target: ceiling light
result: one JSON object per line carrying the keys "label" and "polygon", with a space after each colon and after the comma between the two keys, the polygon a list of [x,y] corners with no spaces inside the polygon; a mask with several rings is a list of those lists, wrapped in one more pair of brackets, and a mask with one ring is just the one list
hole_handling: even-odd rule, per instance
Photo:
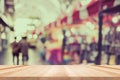
{"label": "ceiling light", "polygon": [[118,17],[113,17],[112,20],[113,23],[117,23],[118,21]]}
{"label": "ceiling light", "polygon": [[120,26],[118,26],[117,29],[118,32],[120,32]]}

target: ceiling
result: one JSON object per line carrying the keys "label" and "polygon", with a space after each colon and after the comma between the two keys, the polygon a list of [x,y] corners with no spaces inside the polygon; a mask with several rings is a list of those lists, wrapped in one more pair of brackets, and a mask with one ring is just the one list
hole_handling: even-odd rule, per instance
{"label": "ceiling", "polygon": [[78,0],[46,0],[48,1],[44,0],[15,0],[15,15],[16,19],[19,18],[31,18],[31,17],[35,18],[39,18],[42,24],[45,25],[49,24],[51,22],[55,21],[59,16],[65,12],[69,12],[73,9],[72,8]]}

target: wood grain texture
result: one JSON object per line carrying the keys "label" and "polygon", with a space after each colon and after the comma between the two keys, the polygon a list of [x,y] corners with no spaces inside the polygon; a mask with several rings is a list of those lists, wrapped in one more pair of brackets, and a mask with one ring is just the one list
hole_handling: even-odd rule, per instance
{"label": "wood grain texture", "polygon": [[120,66],[109,66],[105,65],[97,66],[79,65],[52,65],[54,66],[48,65],[43,65],[39,66],[0,66],[0,80],[120,80]]}

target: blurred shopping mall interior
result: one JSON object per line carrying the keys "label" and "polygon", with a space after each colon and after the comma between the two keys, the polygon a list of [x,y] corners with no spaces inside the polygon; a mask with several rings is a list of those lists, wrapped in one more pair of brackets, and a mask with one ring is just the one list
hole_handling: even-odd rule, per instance
{"label": "blurred shopping mall interior", "polygon": [[[102,64],[111,65],[120,65],[120,10],[120,0],[0,0],[0,65],[21,65],[25,64],[32,65],[83,65],[104,65]],[[13,44],[11,43],[16,42]],[[28,43],[29,45],[26,44]],[[19,47],[19,52],[18,50]]]}

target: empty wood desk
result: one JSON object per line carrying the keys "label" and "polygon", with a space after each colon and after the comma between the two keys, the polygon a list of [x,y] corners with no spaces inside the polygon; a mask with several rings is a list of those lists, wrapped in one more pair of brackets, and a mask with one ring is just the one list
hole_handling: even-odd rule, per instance
{"label": "empty wood desk", "polygon": [[0,66],[0,80],[120,80],[120,66],[106,66],[108,65],[100,66],[96,66],[80,65],[52,65],[54,66],[48,65],[39,65],[41,66],[37,65],[39,66]]}

